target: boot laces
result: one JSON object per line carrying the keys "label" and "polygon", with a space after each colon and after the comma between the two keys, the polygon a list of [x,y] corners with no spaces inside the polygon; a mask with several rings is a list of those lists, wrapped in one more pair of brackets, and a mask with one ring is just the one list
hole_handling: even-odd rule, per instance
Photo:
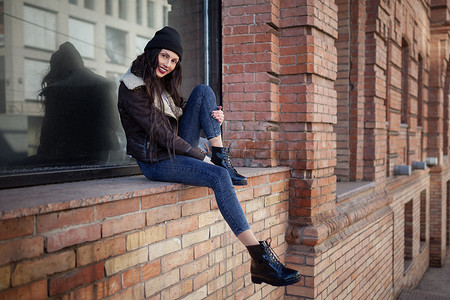
{"label": "boot laces", "polygon": [[270,246],[271,246],[271,244],[272,238],[268,238],[267,240],[263,242],[265,247],[264,248],[264,252],[268,257],[272,263],[274,263],[279,270],[283,269],[284,267],[284,265],[280,262],[279,257],[273,250]]}
{"label": "boot laces", "polygon": [[231,161],[230,152],[230,147],[226,148],[224,148],[224,159],[225,163],[229,169],[234,170],[232,171],[237,172],[232,165]]}

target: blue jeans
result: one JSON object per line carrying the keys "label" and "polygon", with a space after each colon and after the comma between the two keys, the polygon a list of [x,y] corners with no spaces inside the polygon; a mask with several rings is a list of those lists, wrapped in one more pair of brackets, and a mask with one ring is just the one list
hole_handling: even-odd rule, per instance
{"label": "blue jeans", "polygon": [[[156,163],[149,163],[137,161],[140,168],[144,175],[150,180],[159,181],[181,183],[194,186],[203,186],[211,188],[213,190],[219,210],[227,223],[236,236],[250,228],[237,197],[228,171],[224,168],[204,162],[188,156],[177,155],[173,158],[160,161]],[[210,87],[203,85],[199,85],[192,92],[189,98],[180,123],[179,135],[194,147],[198,146],[201,128],[203,130],[207,139],[221,135],[220,123],[211,117],[211,112],[217,109],[215,96]]]}

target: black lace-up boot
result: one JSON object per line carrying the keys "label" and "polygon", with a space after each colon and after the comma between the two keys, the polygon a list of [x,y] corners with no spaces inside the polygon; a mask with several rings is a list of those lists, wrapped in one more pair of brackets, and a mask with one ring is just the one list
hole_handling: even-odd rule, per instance
{"label": "black lace-up boot", "polygon": [[270,240],[266,241],[260,241],[260,245],[248,246],[247,248],[252,259],[251,264],[251,278],[253,283],[259,284],[264,282],[274,286],[284,286],[294,284],[301,280],[301,276],[298,271],[285,267],[279,260],[276,255],[270,247]]}
{"label": "black lace-up boot", "polygon": [[223,167],[228,170],[229,173],[231,177],[234,186],[235,185],[247,185],[247,178],[239,174],[234,168],[231,163],[230,152],[230,148],[220,147],[211,147],[212,157],[211,156],[211,161],[216,165]]}

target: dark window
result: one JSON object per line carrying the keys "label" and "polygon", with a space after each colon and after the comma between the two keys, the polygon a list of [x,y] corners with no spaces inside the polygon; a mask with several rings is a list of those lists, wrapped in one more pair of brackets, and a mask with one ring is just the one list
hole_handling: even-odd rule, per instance
{"label": "dark window", "polygon": [[420,197],[420,249],[422,250],[426,243],[427,229],[427,194],[426,190],[425,190],[421,192]]}
{"label": "dark window", "polygon": [[[449,249],[450,241],[450,181],[447,181],[447,202],[447,222],[446,226],[447,236],[447,241],[446,246],[447,244],[447,249]],[[444,213],[443,211],[442,213]]]}
{"label": "dark window", "polygon": [[443,153],[446,157],[447,156],[449,152],[449,115],[450,103],[449,99],[450,95],[450,64],[447,64],[447,70],[444,89],[443,110]]}
{"label": "dark window", "polygon": [[404,272],[407,272],[412,263],[413,257],[413,200],[411,200],[405,204],[404,209]]}
{"label": "dark window", "polygon": [[407,124],[409,115],[408,113],[409,107],[409,46],[407,42],[403,38],[402,43],[402,66],[401,70],[402,74],[402,90],[401,113],[401,123]]}
{"label": "dark window", "polygon": [[105,13],[108,15],[113,15],[113,0],[106,0],[105,3]]}
{"label": "dark window", "polygon": [[[35,0],[32,7],[24,5],[18,7],[23,11],[5,11],[3,22],[11,34],[30,37],[37,35],[36,39],[27,39],[27,56],[11,55],[25,51],[14,51],[18,45],[6,44],[2,47],[7,48],[0,55],[0,188],[41,184],[135,174],[140,173],[135,161],[127,155],[125,150],[126,142],[116,107],[118,82],[136,56],[134,48],[129,48],[129,40],[147,40],[166,23],[179,31],[185,46],[188,41],[190,46],[185,48],[183,63],[183,95],[187,97],[195,84],[206,83],[212,85],[220,99],[220,58],[221,52],[220,3],[208,7],[206,1],[191,0],[167,2],[158,0],[142,2],[142,6],[149,3],[154,5],[149,11],[154,12],[155,7],[167,7],[166,21],[162,16],[151,18],[154,30],[145,33],[137,27],[135,19],[128,22],[129,26],[118,28],[114,17],[104,17],[113,10],[112,1],[106,1],[105,12],[94,11],[89,16],[80,11],[48,11],[46,0]],[[92,24],[105,24],[103,30],[95,30],[95,34],[78,35],[77,24],[85,24],[87,29]],[[55,15],[64,17],[70,26],[52,27]],[[127,9],[136,10],[140,1],[127,1]],[[58,44],[56,36],[67,36],[70,43]],[[93,10],[95,1],[83,1],[84,6]],[[147,7],[141,7],[144,18]],[[24,16],[23,24],[16,23]],[[50,72],[58,76],[49,76]],[[101,46],[103,39],[105,46]]]}
{"label": "dark window", "polygon": [[418,105],[418,117],[417,115],[418,126],[422,126],[423,124],[423,60],[421,55],[419,55],[418,60],[418,79],[417,85],[418,89],[417,93],[418,97],[417,101]]}

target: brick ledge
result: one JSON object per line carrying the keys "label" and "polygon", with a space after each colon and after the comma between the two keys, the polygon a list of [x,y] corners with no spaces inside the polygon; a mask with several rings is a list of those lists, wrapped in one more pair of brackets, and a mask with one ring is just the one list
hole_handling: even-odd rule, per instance
{"label": "brick ledge", "polygon": [[[364,202],[354,205],[345,205],[345,203],[338,204],[336,211],[337,215],[320,224],[310,225],[302,227],[292,223],[289,226],[287,232],[287,240],[292,244],[297,246],[318,247],[327,240],[339,233],[340,240],[350,233],[349,228],[361,221],[368,218],[379,210],[387,209],[389,210],[388,206],[392,201],[392,197],[388,195],[385,191],[374,191],[366,196],[368,197]],[[368,189],[359,189],[359,193],[365,193]],[[357,192],[351,196],[357,196]],[[331,245],[330,243],[325,248]]]}
{"label": "brick ledge", "polygon": [[[96,204],[115,201],[130,198],[166,192],[178,190],[192,187],[181,184],[150,181],[142,175],[137,176],[133,176],[75,182],[19,188],[13,189],[0,190],[0,220],[22,217],[82,207],[90,206]],[[271,168],[236,168],[238,172],[249,178],[249,185],[240,187],[236,186],[236,190],[248,188],[252,186],[252,177],[288,171],[288,167],[273,167]]]}

